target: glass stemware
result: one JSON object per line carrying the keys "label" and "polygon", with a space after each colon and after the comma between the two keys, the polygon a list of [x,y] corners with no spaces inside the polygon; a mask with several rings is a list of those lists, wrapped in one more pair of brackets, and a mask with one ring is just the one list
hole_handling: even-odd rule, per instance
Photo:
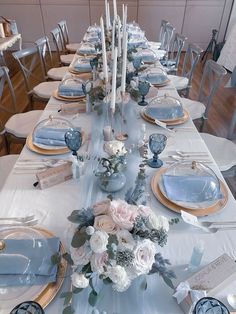
{"label": "glass stemware", "polygon": [[84,83],[82,83],[82,89],[84,93],[86,96],[86,113],[90,113],[91,111],[91,106],[89,94],[92,89],[93,85],[93,83],[89,80]]}
{"label": "glass stemware", "polygon": [[148,94],[150,87],[150,83],[147,81],[139,81],[138,86],[139,92],[142,97],[142,100],[138,102],[138,105],[142,106],[146,106],[148,104],[145,100],[145,96]]}
{"label": "glass stemware", "polygon": [[137,77],[138,73],[139,68],[140,69],[142,62],[142,57],[136,57],[138,58],[134,58],[133,63],[133,65],[135,69],[135,74]]}
{"label": "glass stemware", "polygon": [[160,134],[154,133],[156,134],[151,134],[149,137],[149,146],[151,151],[154,155],[153,154],[153,158],[149,159],[147,162],[148,165],[153,168],[158,168],[162,166],[163,164],[163,163],[158,157],[158,156],[164,149],[166,145],[167,139],[167,138],[164,134]]}
{"label": "glass stemware", "polygon": [[205,297],[201,299],[200,299],[195,306],[193,312],[193,314],[203,314],[210,313],[215,314],[219,313],[224,314],[228,314],[230,313],[228,309],[223,303],[216,299],[211,297]]}
{"label": "glass stemware", "polygon": [[78,130],[71,129],[65,133],[65,141],[68,148],[72,151],[72,155],[77,157],[78,160],[78,157],[77,152],[81,146],[82,142],[82,136],[80,131]]}
{"label": "glass stemware", "polygon": [[98,66],[98,58],[96,57],[90,60],[90,65],[92,69],[93,77],[93,81],[97,80],[96,79],[96,73]]}

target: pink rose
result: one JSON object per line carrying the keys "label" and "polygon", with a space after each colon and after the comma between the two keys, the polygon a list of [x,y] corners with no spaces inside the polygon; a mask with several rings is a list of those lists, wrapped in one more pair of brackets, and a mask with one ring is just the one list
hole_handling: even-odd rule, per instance
{"label": "pink rose", "polygon": [[132,206],[126,203],[125,201],[121,200],[115,200],[111,202],[110,212],[111,210],[111,216],[114,222],[120,227],[128,230],[132,230],[134,223],[135,219],[138,215],[137,208],[136,206]]}
{"label": "pink rose", "polygon": [[111,202],[108,198],[108,200],[104,200],[100,202],[99,202],[94,205],[93,206],[94,215],[96,216],[100,215],[107,214],[109,213],[110,205]]}
{"label": "pink rose", "polygon": [[103,273],[104,273],[104,268],[106,265],[108,258],[108,256],[106,252],[99,254],[93,254],[91,258],[90,263],[92,271],[98,273],[99,275]]}
{"label": "pink rose", "polygon": [[87,240],[86,243],[82,246],[78,248],[75,248],[71,247],[71,257],[75,265],[85,265],[89,263],[92,252],[90,248],[89,243]]}
{"label": "pink rose", "polygon": [[96,216],[94,222],[94,228],[98,230],[102,230],[109,234],[116,234],[119,228],[114,222],[110,216],[106,215],[99,215],[101,216]]}

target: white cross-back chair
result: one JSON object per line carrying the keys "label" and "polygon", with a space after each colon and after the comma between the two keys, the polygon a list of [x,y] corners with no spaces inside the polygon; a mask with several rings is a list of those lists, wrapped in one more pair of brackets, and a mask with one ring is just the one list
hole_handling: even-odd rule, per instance
{"label": "white cross-back chair", "polygon": [[161,60],[161,62],[167,72],[167,73],[171,73],[176,74],[177,72],[180,59],[181,52],[182,52],[185,42],[187,39],[186,37],[176,33],[174,37],[174,39],[172,43],[168,60]]}
{"label": "white cross-back chair", "polygon": [[168,75],[168,77],[171,81],[180,94],[186,97],[188,97],[190,88],[191,88],[192,80],[194,71],[200,59],[201,54],[202,50],[200,47],[194,44],[189,44],[187,50],[185,54],[181,75]]}
{"label": "white cross-back chair", "polygon": [[149,42],[150,46],[155,49],[155,48],[158,49],[163,49],[162,47],[164,43],[164,35],[166,31],[166,27],[169,23],[170,24],[167,20],[162,20],[161,22],[159,34],[158,40],[160,41],[156,42]]}
{"label": "white cross-back chair", "polygon": [[47,79],[59,81],[63,79],[68,70],[67,66],[58,67],[54,68],[53,66],[52,55],[48,37],[45,36],[37,40],[35,43],[38,49],[43,70],[44,70],[44,74],[46,78]]}
{"label": "white cross-back chair", "polygon": [[64,50],[64,42],[62,36],[62,34],[59,28],[59,26],[51,31],[51,33],[56,50],[57,55],[58,59],[60,65],[70,65],[73,60],[74,56],[74,54],[63,54]]}
{"label": "white cross-back chair", "polygon": [[[226,171],[230,169],[236,165],[236,113],[236,109],[233,114],[232,118],[228,133],[227,138],[218,137],[207,133],[200,133],[200,134],[203,139],[221,171]],[[232,171],[224,174],[227,176],[235,176],[235,181],[236,179],[236,169],[233,169],[233,173]]]}
{"label": "white cross-back chair", "polygon": [[208,60],[205,64],[199,90],[198,96],[198,100],[196,101],[185,98],[181,98],[182,103],[184,108],[187,109],[190,115],[193,120],[197,119],[201,119],[200,131],[202,131],[205,122],[208,118],[209,111],[211,106],[212,100],[221,82],[223,77],[227,74],[227,71],[221,66],[212,60]]}
{"label": "white cross-back chair", "polygon": [[[33,110],[23,113],[17,113],[11,116],[6,123],[3,131],[1,132],[3,136],[3,132],[6,139],[7,152],[10,152],[10,143],[24,144],[27,137],[32,131],[34,127],[38,121],[43,111],[41,110]],[[11,99],[12,104],[13,102],[13,108],[17,108],[16,98],[12,84],[8,74],[8,67],[0,67],[0,81],[5,80],[8,89],[10,93]],[[1,90],[0,99],[1,99],[3,94],[3,90]]]}
{"label": "white cross-back chair", "polygon": [[45,81],[46,79],[42,65],[40,61],[40,58],[37,47],[31,47],[15,52],[12,54],[17,61],[24,79],[26,89],[30,104],[33,108],[33,103],[36,97],[40,101],[47,102],[50,98],[54,90],[58,88],[60,81],[49,82],[44,82],[37,84],[34,83],[39,81],[38,75],[34,74],[38,64],[40,65],[40,70],[42,78]]}
{"label": "white cross-back chair", "polygon": [[166,24],[164,32],[163,37],[161,44],[161,49],[165,50],[165,51],[169,52],[170,50],[171,43],[175,29],[172,25],[168,23],[169,24]]}
{"label": "white cross-back chair", "polygon": [[[13,154],[11,155],[0,156],[0,193],[4,185],[7,178],[9,174],[13,168],[19,156],[20,155]],[[4,151],[5,149],[5,135],[4,133],[5,131],[0,122],[0,151]]]}
{"label": "white cross-back chair", "polygon": [[64,44],[64,47],[65,51],[72,52],[72,53],[77,51],[80,48],[81,44],[82,43],[70,43],[69,38],[69,34],[67,24],[65,20],[63,20],[58,23],[58,27],[60,28]]}

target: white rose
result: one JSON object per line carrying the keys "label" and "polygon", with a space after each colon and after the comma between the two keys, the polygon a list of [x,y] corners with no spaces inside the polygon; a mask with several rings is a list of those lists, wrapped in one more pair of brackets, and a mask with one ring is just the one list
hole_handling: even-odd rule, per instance
{"label": "white rose", "polygon": [[108,243],[108,237],[109,237],[107,233],[103,231],[96,231],[91,237],[89,243],[90,241],[90,246],[92,251],[96,253],[102,253],[106,251],[106,247]]}
{"label": "white rose", "polygon": [[108,258],[108,256],[106,252],[105,252],[101,254],[93,254],[90,262],[92,271],[98,273],[99,275],[104,273],[104,268],[106,265]]}
{"label": "white rose", "polygon": [[159,230],[159,229],[163,228],[167,233],[169,230],[169,222],[167,218],[163,216],[157,216],[153,213],[151,213],[149,217],[149,219],[148,223],[150,228]]}
{"label": "white rose", "polygon": [[71,250],[71,257],[75,265],[85,265],[89,263],[92,252],[90,248],[89,243],[87,240],[84,245],[78,248],[75,248],[71,247],[70,252]]}
{"label": "white rose", "polygon": [[131,282],[125,270],[122,266],[118,265],[109,268],[107,274],[108,277],[112,280],[113,284],[113,289],[119,292],[123,292],[123,291],[127,290]]}
{"label": "white rose", "polygon": [[134,89],[137,89],[138,85],[137,87],[137,84],[135,80],[131,80],[130,82],[130,86]]}
{"label": "white rose", "polygon": [[134,250],[134,257],[135,255],[134,263],[131,269],[134,273],[138,276],[142,274],[148,274],[151,269],[153,264],[155,261],[155,257],[156,251],[154,243],[150,240],[146,239],[139,242]]}
{"label": "white rose", "polygon": [[119,247],[124,248],[131,250],[133,250],[134,246],[135,246],[135,242],[131,233],[128,231],[124,229],[119,231],[118,231],[116,235],[118,240],[118,243]]}
{"label": "white rose", "polygon": [[132,230],[134,223],[135,220],[138,214],[137,207],[135,206],[130,205],[124,201],[119,199],[111,202],[110,213],[111,211],[111,216],[113,220],[116,224],[122,228],[129,230]]}
{"label": "white rose", "polygon": [[96,216],[94,222],[94,228],[98,230],[102,230],[109,234],[116,234],[116,233],[119,228],[114,222],[110,216],[106,215],[99,215],[101,216]]}
{"label": "white rose", "polygon": [[72,285],[77,288],[83,288],[81,289],[85,288],[89,285],[89,281],[83,274],[73,273],[71,276]]}
{"label": "white rose", "polygon": [[104,151],[110,156],[118,155],[121,156],[125,155],[127,152],[126,147],[125,149],[124,143],[121,142],[116,140],[112,140],[114,141],[109,141],[104,144]]}

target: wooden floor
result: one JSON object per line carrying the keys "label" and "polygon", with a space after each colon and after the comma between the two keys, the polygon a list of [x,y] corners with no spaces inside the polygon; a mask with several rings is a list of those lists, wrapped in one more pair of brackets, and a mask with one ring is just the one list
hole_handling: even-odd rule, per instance
{"label": "wooden floor", "polygon": [[[209,114],[209,118],[205,125],[204,131],[222,137],[226,137],[233,112],[236,107],[236,88],[224,88],[224,86],[228,81],[230,77],[229,72],[224,79],[221,85],[213,99],[212,105]],[[25,90],[23,78],[21,74],[18,69],[17,63],[13,60],[12,56],[8,54],[7,56],[7,60],[13,84],[17,99],[17,112],[23,112],[27,110],[27,96]],[[203,65],[200,61],[196,69],[193,77],[193,81],[192,86],[189,97],[192,99],[197,99],[198,91],[203,69]],[[0,109],[0,121],[4,127],[4,125],[11,115],[11,114],[4,111]],[[9,108],[10,98],[7,88],[5,88],[2,100],[2,104]],[[34,80],[35,84],[42,81],[40,68],[38,64],[35,70],[35,77],[39,79]],[[12,147],[12,153],[17,153],[20,151],[20,147]],[[34,109],[40,109],[44,108],[44,104],[36,104]],[[182,54],[180,64],[180,72],[184,55]]]}

